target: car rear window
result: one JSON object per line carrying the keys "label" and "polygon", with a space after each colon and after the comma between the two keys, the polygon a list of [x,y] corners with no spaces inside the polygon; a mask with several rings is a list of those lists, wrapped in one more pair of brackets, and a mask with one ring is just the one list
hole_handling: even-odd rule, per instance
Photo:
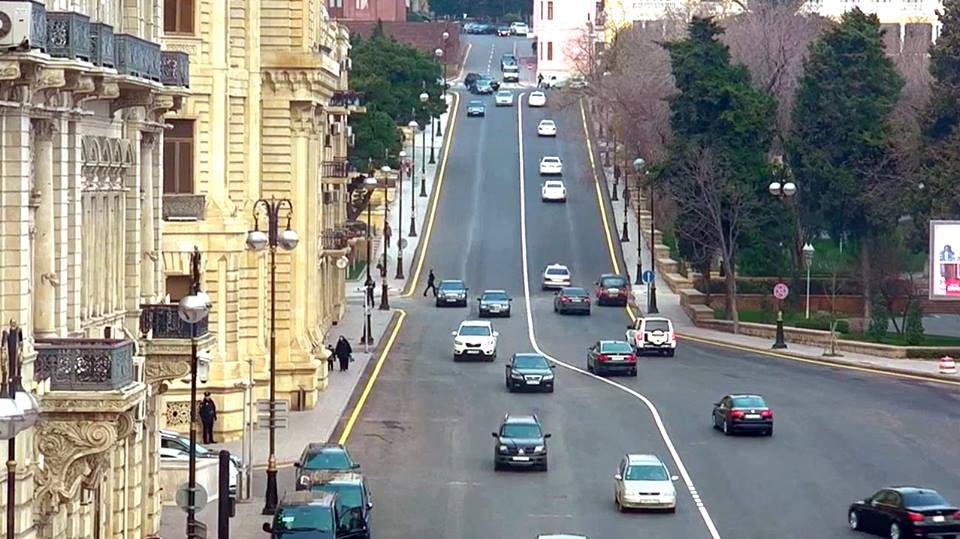
{"label": "car rear window", "polygon": [[666,470],[662,465],[650,464],[648,465],[632,465],[627,468],[625,480],[634,481],[663,481],[670,480]]}
{"label": "car rear window", "polygon": [[520,356],[516,357],[514,364],[516,368],[525,369],[535,369],[540,368],[544,369],[549,368],[549,364],[547,363],[546,359],[541,356],[535,356],[531,355],[529,356]]}
{"label": "car rear window", "polygon": [[569,272],[565,269],[561,268],[551,268],[547,270],[547,274],[550,275],[567,275],[568,273]]}
{"label": "car rear window", "polygon": [[606,342],[601,344],[601,352],[608,353],[631,353],[632,350],[629,344],[625,342]]}
{"label": "car rear window", "polygon": [[301,505],[299,506],[281,506],[276,515],[274,527],[277,531],[283,532],[291,530],[304,529],[312,531],[331,532],[335,531],[334,527],[333,510],[329,507],[314,505]]}
{"label": "car rear window", "polygon": [[563,290],[563,294],[567,296],[586,296],[587,294],[586,290],[582,288],[567,288]]}
{"label": "car rear window", "polygon": [[662,320],[649,320],[644,323],[644,330],[648,332],[657,331],[657,330],[664,331],[669,331],[669,322]]}
{"label": "car rear window", "polygon": [[904,492],[902,495],[905,507],[918,507],[942,505],[950,505],[938,492],[931,490],[920,490],[913,492]]}
{"label": "car rear window", "polygon": [[600,283],[602,287],[625,287],[627,284],[625,279],[621,277],[604,277]]}
{"label": "car rear window", "polygon": [[491,333],[489,328],[485,326],[462,326],[459,333],[462,336],[490,336]]}
{"label": "car rear window", "polygon": [[733,402],[734,407],[743,408],[755,408],[766,407],[764,400],[760,397],[752,396],[754,397],[734,397]]}
{"label": "car rear window", "polygon": [[338,507],[349,509],[359,507],[363,505],[362,494],[362,489],[360,485],[356,483],[346,483],[341,482],[337,483],[322,483],[313,485],[311,490],[315,492],[325,492],[337,495]]}

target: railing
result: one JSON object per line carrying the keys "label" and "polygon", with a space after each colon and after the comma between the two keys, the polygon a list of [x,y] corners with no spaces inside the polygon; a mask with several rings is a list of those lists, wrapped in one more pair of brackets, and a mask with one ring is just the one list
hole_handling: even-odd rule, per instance
{"label": "railing", "polygon": [[109,25],[102,23],[92,23],[90,26],[90,37],[92,57],[91,62],[98,66],[107,67],[111,68],[115,66],[115,58],[114,35],[113,28]]}
{"label": "railing", "polygon": [[321,235],[322,243],[322,248],[325,250],[343,250],[348,248],[348,239],[350,238],[349,231],[341,228],[337,228],[335,229],[329,229],[322,231]]}
{"label": "railing", "polygon": [[141,304],[141,308],[139,324],[140,333],[143,338],[166,339],[187,339],[204,336],[208,333],[208,317],[196,323],[196,331],[194,335],[192,325],[182,320],[178,313],[178,304]]}
{"label": "railing", "polygon": [[116,68],[119,73],[160,82],[160,45],[129,34],[115,34],[116,58]]}
{"label": "railing", "polygon": [[161,51],[161,58],[160,73],[161,81],[164,85],[168,86],[189,87],[189,57],[185,52],[177,51]]}
{"label": "railing", "polygon": [[364,94],[360,92],[352,91],[335,91],[330,100],[330,106],[335,107],[362,106],[363,102]]}
{"label": "railing", "polygon": [[38,48],[45,51],[47,47],[47,22],[46,18],[47,14],[45,6],[42,2],[31,0],[29,2],[31,8],[30,21],[30,33],[27,45],[30,48]]}
{"label": "railing", "polygon": [[55,57],[92,61],[93,54],[90,30],[90,18],[86,15],[74,12],[64,12],[50,11],[46,13],[47,41],[46,52]]}
{"label": "railing", "polygon": [[38,353],[35,365],[35,379],[39,381],[50,380],[52,391],[92,391],[115,390],[123,387],[134,381],[133,356],[134,344],[131,340],[55,338],[57,339],[37,339],[35,346]]}
{"label": "railing", "polygon": [[203,221],[205,218],[205,210],[206,206],[205,195],[201,194],[163,194],[162,219],[168,221]]}
{"label": "railing", "polygon": [[348,178],[349,174],[349,162],[345,160],[337,160],[335,161],[324,161],[321,165],[321,178]]}

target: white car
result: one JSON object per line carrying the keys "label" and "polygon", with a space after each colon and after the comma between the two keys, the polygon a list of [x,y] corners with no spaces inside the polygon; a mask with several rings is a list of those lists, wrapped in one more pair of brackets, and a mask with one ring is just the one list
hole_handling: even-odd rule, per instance
{"label": "white car", "polygon": [[511,24],[511,31],[514,35],[523,36],[527,36],[529,32],[529,28],[527,24],[522,22],[515,22]]}
{"label": "white car", "polygon": [[457,331],[450,332],[454,338],[454,349],[453,354],[455,362],[466,357],[473,357],[493,361],[497,354],[497,346],[499,333],[493,329],[491,322],[487,321],[462,321]]}
{"label": "white car", "polygon": [[[163,461],[170,461],[189,462],[189,438],[173,431],[161,430],[161,444],[159,458]],[[240,474],[241,462],[235,455],[231,455],[229,468],[230,472],[229,489],[231,495],[236,495]],[[215,460],[219,458],[218,452],[208,449],[199,443],[195,443],[197,458],[203,460]]]}
{"label": "white car", "polygon": [[665,509],[670,512],[675,512],[677,501],[675,483],[680,478],[671,475],[659,457],[647,454],[627,454],[621,460],[614,478],[614,493],[616,506],[621,512],[633,508],[656,509]]}
{"label": "white car", "polygon": [[537,128],[537,132],[538,136],[557,136],[557,127],[555,122],[551,120],[544,119],[539,122]]}
{"label": "white car", "polygon": [[542,175],[558,175],[562,174],[562,162],[559,157],[553,156],[544,156],[539,163],[539,173]]}
{"label": "white car", "polygon": [[507,90],[499,90],[495,95],[495,105],[499,107],[500,106],[512,106],[514,101],[514,97],[512,92]]}
{"label": "white car", "polygon": [[648,352],[674,357],[677,345],[676,334],[671,320],[663,317],[647,317],[638,319],[635,324],[629,325],[626,334],[626,341],[632,345],[638,356]]}
{"label": "white car", "polygon": [[546,96],[544,92],[540,91],[531,92],[528,98],[528,106],[533,107],[544,107],[546,104]]}
{"label": "white car", "polygon": [[564,183],[562,180],[546,180],[541,187],[541,197],[542,201],[547,202],[555,201],[560,202],[566,202],[566,191]]}
{"label": "white car", "polygon": [[542,289],[558,289],[571,286],[571,271],[564,265],[555,263],[547,266],[543,273]]}

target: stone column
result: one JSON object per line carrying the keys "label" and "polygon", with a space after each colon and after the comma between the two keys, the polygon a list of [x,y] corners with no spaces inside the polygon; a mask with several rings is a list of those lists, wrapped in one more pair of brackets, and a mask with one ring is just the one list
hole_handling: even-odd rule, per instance
{"label": "stone column", "polygon": [[55,306],[57,281],[55,263],[54,183],[53,172],[54,144],[53,138],[55,126],[51,121],[35,121],[34,126],[36,156],[34,166],[36,191],[39,196],[39,203],[35,217],[35,241],[33,295],[34,300],[33,321],[35,335],[41,337],[56,336],[56,327]]}
{"label": "stone column", "polygon": [[154,219],[154,155],[156,143],[156,134],[144,132],[142,136],[140,151],[140,167],[141,189],[143,196],[141,207],[141,297],[144,303],[152,303],[156,297],[155,282],[155,269],[157,258],[155,242]]}

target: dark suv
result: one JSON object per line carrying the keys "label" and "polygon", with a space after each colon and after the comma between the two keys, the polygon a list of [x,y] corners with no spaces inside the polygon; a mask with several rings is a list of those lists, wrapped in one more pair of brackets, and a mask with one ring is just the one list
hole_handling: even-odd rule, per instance
{"label": "dark suv", "polygon": [[344,446],[334,443],[310,443],[304,449],[299,459],[294,465],[298,469],[296,484],[296,490],[306,490],[311,482],[311,476],[320,471],[354,471],[359,469],[360,465],[354,462]]}
{"label": "dark suv", "polygon": [[507,389],[511,392],[521,389],[531,389],[542,390],[552,393],[555,387],[555,375],[553,371],[555,366],[549,363],[543,355],[532,353],[515,353],[505,368],[505,381]]}
{"label": "dark suv", "polygon": [[362,523],[353,513],[341,513],[336,494],[325,492],[313,492],[302,491],[291,493],[284,498],[275,511],[272,523],[263,523],[262,529],[274,539],[289,537],[309,537],[319,539],[359,539],[366,536],[366,530],[362,528]]}
{"label": "dark suv", "polygon": [[312,478],[309,490],[316,492],[327,492],[337,495],[337,508],[342,520],[346,514],[354,520],[354,526],[360,533],[357,538],[370,539],[370,511],[373,506],[368,488],[362,475],[354,472],[317,472]]}
{"label": "dark suv", "polygon": [[495,470],[501,470],[507,467],[532,467],[546,472],[548,468],[548,450],[546,440],[552,436],[548,433],[544,434],[537,415],[515,415],[506,414],[497,432],[491,434],[496,440],[494,450]]}
{"label": "dark suv", "polygon": [[595,283],[596,289],[596,299],[598,305],[612,304],[627,306],[630,294],[630,284],[626,277],[615,274],[602,274]]}

